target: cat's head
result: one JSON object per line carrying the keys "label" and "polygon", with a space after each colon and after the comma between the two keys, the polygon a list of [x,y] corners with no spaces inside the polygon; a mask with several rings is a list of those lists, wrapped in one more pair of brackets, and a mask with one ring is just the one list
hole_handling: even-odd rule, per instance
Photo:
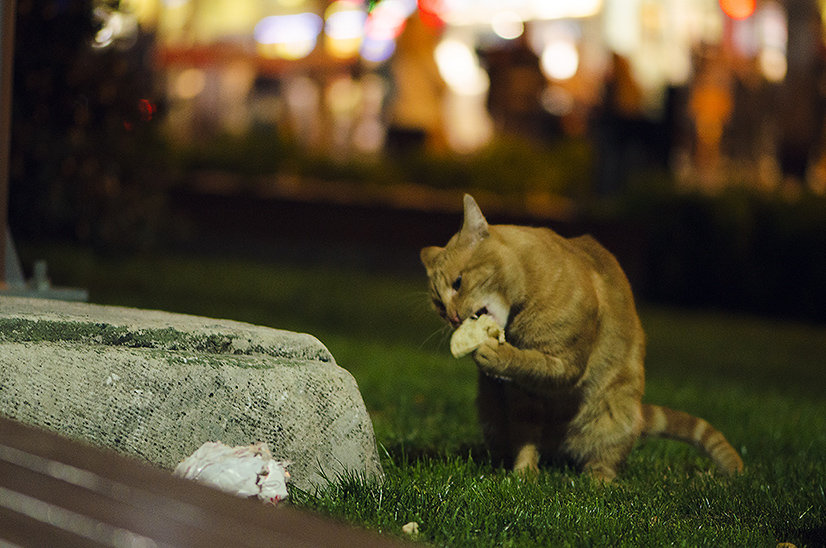
{"label": "cat's head", "polygon": [[428,274],[431,300],[438,313],[454,327],[469,317],[488,313],[504,329],[507,323],[511,305],[507,297],[506,260],[502,253],[501,244],[492,240],[489,226],[475,200],[469,195],[464,196],[464,220],[461,230],[452,237],[445,247],[424,247],[419,254]]}

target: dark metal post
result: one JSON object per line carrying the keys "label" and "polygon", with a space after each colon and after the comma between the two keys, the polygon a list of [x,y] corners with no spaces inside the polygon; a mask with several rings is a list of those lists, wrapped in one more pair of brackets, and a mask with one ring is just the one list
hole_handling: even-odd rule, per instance
{"label": "dark metal post", "polygon": [[14,46],[15,0],[0,0],[1,17],[0,26],[0,172],[0,289],[4,289],[7,285],[6,270],[6,263],[8,208],[8,187],[10,152],[11,114]]}

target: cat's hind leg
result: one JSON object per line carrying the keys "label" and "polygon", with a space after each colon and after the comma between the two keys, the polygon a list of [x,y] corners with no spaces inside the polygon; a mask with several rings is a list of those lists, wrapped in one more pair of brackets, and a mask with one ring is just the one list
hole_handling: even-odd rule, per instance
{"label": "cat's hind leg", "polygon": [[590,450],[585,452],[578,460],[582,463],[582,471],[600,482],[609,483],[615,479],[619,470],[623,467],[636,438],[633,436],[616,437],[607,444],[605,439],[600,443],[591,446]]}
{"label": "cat's hind leg", "polygon": [[583,471],[599,481],[606,482],[612,481],[624,464],[635,442],[639,436],[641,421],[640,407],[638,401],[628,398],[624,400],[618,398],[612,402],[603,401],[602,413],[578,424],[575,433],[566,439],[566,453],[572,456],[574,460],[582,464]]}
{"label": "cat's hind leg", "polygon": [[537,473],[539,469],[540,453],[539,447],[542,439],[544,411],[544,400],[540,397],[526,392],[511,384],[507,390],[508,421],[511,453],[513,457],[513,471],[525,475],[529,475]]}
{"label": "cat's hind leg", "polygon": [[493,466],[510,466],[509,435],[508,431],[505,390],[503,381],[489,377],[480,371],[478,380],[477,407],[479,421],[486,447],[490,453]]}
{"label": "cat's hind leg", "polygon": [[513,469],[517,474],[528,475],[538,473],[539,456],[539,452],[536,444],[532,443],[526,443],[517,449]]}

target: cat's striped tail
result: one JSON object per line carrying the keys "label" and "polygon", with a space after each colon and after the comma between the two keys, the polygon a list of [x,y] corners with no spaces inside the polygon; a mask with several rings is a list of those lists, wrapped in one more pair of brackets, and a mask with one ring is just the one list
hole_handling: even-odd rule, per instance
{"label": "cat's striped tail", "polygon": [[643,404],[642,411],[644,422],[642,431],[643,435],[666,437],[675,439],[693,444],[707,454],[725,474],[732,474],[742,472],[744,467],[743,461],[738,453],[726,439],[723,434],[712,426],[705,420],[686,413],[655,405]]}

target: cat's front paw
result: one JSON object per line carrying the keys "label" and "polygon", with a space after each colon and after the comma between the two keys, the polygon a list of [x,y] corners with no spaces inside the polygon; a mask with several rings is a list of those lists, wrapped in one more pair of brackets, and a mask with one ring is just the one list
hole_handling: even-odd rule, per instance
{"label": "cat's front paw", "polygon": [[478,366],[486,375],[497,378],[509,378],[509,367],[511,360],[509,349],[513,348],[508,343],[501,343],[495,338],[488,338],[475,352],[473,357]]}

